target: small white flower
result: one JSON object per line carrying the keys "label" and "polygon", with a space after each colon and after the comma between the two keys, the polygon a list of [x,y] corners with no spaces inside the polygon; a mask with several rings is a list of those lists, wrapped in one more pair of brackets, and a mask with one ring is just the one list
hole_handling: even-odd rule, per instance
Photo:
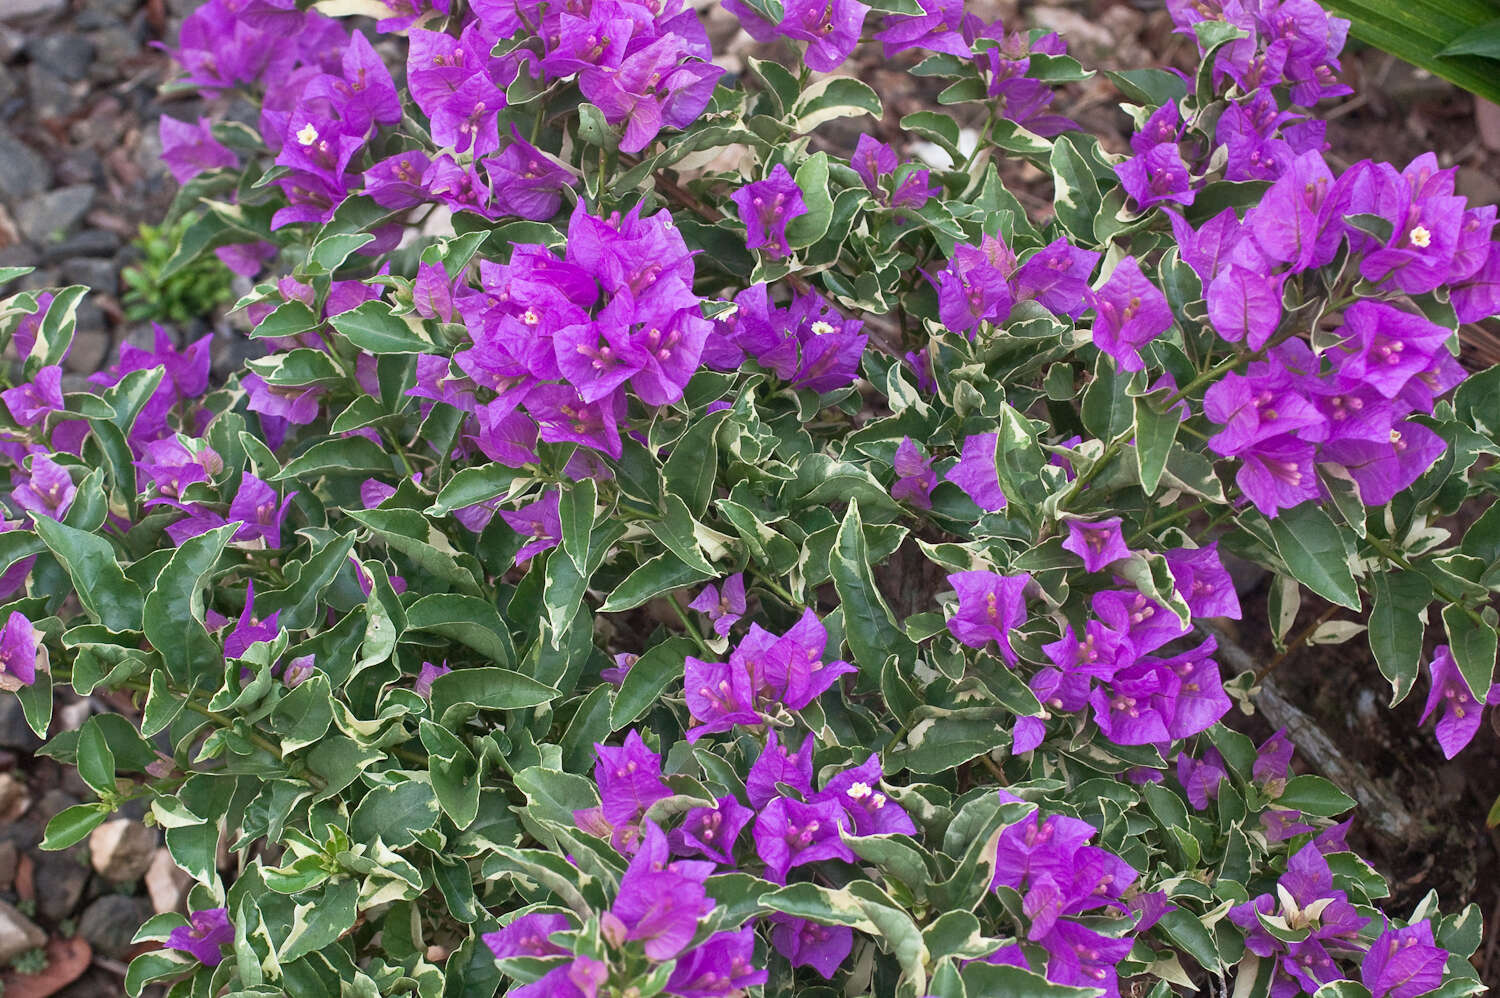
{"label": "small white flower", "polygon": [[313,145],[319,138],[319,134],[313,124],[309,122],[303,126],[303,128],[296,133],[296,137],[299,143],[305,147]]}

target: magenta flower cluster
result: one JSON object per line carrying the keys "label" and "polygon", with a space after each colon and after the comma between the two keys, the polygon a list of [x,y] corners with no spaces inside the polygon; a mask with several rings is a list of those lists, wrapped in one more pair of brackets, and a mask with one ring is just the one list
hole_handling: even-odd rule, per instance
{"label": "magenta flower cluster", "polygon": [[[1041,647],[1049,663],[1033,673],[1028,684],[1043,708],[1041,715],[1017,717],[1012,736],[1013,752],[1032,752],[1045,739],[1050,718],[1089,710],[1105,738],[1120,745],[1156,745],[1165,751],[1173,741],[1205,731],[1229,709],[1211,638],[1171,656],[1155,654],[1166,645],[1189,635],[1192,629],[1160,603],[1134,590],[1102,589],[1091,596],[1093,614],[1080,634],[1067,624],[1058,639]],[[983,650],[994,644],[1008,668],[1021,664],[1012,641],[1027,620],[1026,600],[1031,578],[1025,574],[1007,576],[983,570],[954,573],[947,578],[959,599],[946,627],[965,646]],[[1176,590],[1196,619],[1241,616],[1233,585],[1213,546],[1167,552]],[[1074,526],[1064,547],[1080,554],[1088,571],[1101,570],[1129,555],[1116,522]]]}
{"label": "magenta flower cluster", "polygon": [[[992,888],[1008,888],[1021,894],[1022,911],[1027,921],[1026,940],[1040,945],[1048,955],[1046,978],[1054,983],[1098,989],[1111,998],[1120,995],[1116,966],[1134,945],[1133,934],[1148,930],[1170,906],[1161,892],[1133,896],[1127,904],[1125,896],[1138,879],[1138,872],[1120,857],[1102,848],[1087,844],[1097,832],[1091,824],[1066,815],[1033,813],[1004,829],[999,837]],[[1123,915],[1136,916],[1133,933],[1122,936],[1107,935],[1072,917],[1109,908]],[[1001,947],[987,961],[1032,969],[1018,941]],[[999,797],[1006,802],[1018,802],[1022,799],[1002,790]]]}
{"label": "magenta flower cluster", "polygon": [[[813,786],[814,737],[804,737],[800,750],[792,751],[772,729],[746,776],[744,800],[729,794],[709,805],[688,809],[677,826],[666,832],[646,815],[653,804],[672,794],[663,780],[661,758],[632,730],[619,748],[596,744],[595,778],[602,804],[574,814],[580,828],[605,838],[633,857],[610,912],[603,917],[606,937],[615,948],[639,941],[650,961],[678,960],[667,992],[685,997],[732,994],[735,987],[764,981],[766,973],[749,969],[754,926],[708,939],[701,956],[681,952],[713,902],[706,903],[703,882],[711,873],[757,867],[761,876],[784,885],[793,870],[824,860],[856,861],[843,835],[916,835],[917,828],[904,809],[884,792],[878,755],[826,777],[817,792]],[[771,915],[773,945],[796,966],[812,966],[829,979],[850,952],[853,935],[849,927],[820,925],[797,917]],[[517,955],[512,939],[531,930],[510,928],[486,939],[499,958]],[[701,977],[716,971],[719,990],[709,990]],[[731,937],[744,962],[735,962],[726,948]],[[685,988],[688,980],[700,982],[696,991]]]}
{"label": "magenta flower cluster", "polygon": [[727,662],[706,662],[690,655],[685,661],[685,679],[688,707],[697,724],[686,733],[690,742],[708,733],[729,731],[737,725],[755,726],[767,723],[787,711],[800,711],[825,691],[842,675],[858,670],[845,661],[823,661],[828,638],[827,630],[811,610],[807,610],[792,628],[779,637],[754,624],[733,649]]}

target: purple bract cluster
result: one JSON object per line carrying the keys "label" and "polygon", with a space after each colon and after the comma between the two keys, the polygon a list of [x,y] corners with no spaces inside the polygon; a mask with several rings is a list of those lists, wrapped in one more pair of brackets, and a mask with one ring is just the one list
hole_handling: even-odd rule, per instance
{"label": "purple bract cluster", "polygon": [[791,387],[824,393],[848,386],[856,379],[867,341],[860,318],[846,318],[817,292],[809,289],[782,306],[773,301],[767,285],[758,282],[736,295],[734,309],[715,321],[703,353],[704,365],[723,370],[737,369],[746,357],[753,359]]}
{"label": "purple bract cluster", "polygon": [[686,733],[690,742],[707,733],[730,731],[735,725],[756,725],[766,723],[787,710],[802,710],[842,675],[858,670],[845,661],[822,661],[828,638],[826,629],[811,610],[807,610],[792,628],[779,637],[754,624],[731,652],[728,662],[706,662],[694,657],[686,657],[685,678],[688,707],[698,724]]}
{"label": "purple bract cluster", "polygon": [[[1042,715],[1018,717],[1013,734],[1013,752],[1031,752],[1045,737],[1049,718],[1090,709],[1104,737],[1120,745],[1154,744],[1165,751],[1171,742],[1206,730],[1230,708],[1217,665],[1211,657],[1217,646],[1212,638],[1176,655],[1162,658],[1151,653],[1191,633],[1191,628],[1161,604],[1136,591],[1107,589],[1093,593],[1092,612],[1081,636],[1068,624],[1057,641],[1041,646],[1050,664],[1035,672],[1028,685],[1044,707]],[[986,571],[968,571],[947,577],[959,600],[946,625],[954,637],[969,648],[986,649],[993,641],[1008,667],[1015,668],[1020,660],[1011,646],[1011,634],[1026,621],[1026,593],[1033,580],[1026,574],[1006,576]],[[1234,588],[1213,547],[1168,552],[1167,559],[1178,593],[1196,618],[1240,616]],[[1129,556],[1116,522],[1072,526],[1066,547],[1081,555],[1088,571],[1098,571]]]}

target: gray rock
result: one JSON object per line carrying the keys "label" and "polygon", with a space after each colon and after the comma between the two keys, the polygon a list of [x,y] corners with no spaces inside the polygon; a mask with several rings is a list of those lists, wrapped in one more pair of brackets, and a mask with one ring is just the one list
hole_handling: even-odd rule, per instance
{"label": "gray rock", "polygon": [[[146,39],[146,24],[142,19],[136,27],[124,26],[107,26],[91,31],[88,36],[97,51],[108,55],[130,53],[140,49]],[[101,82],[120,78],[125,73],[117,60],[110,58],[99,58],[94,60],[89,72],[90,78]]]}
{"label": "gray rock", "polygon": [[68,808],[81,803],[81,798],[58,789],[52,789],[44,793],[36,804],[31,816],[44,823]]}
{"label": "gray rock", "polygon": [[52,171],[45,158],[0,126],[0,197],[12,201],[35,196],[48,188],[52,181]]}
{"label": "gray rock", "polygon": [[156,913],[179,910],[193,881],[191,877],[177,866],[167,849],[159,847],[145,876],[145,885]]}
{"label": "gray rock", "polygon": [[56,164],[57,182],[59,186],[71,186],[97,183],[103,176],[103,162],[99,153],[91,146],[68,148],[66,153]]}
{"label": "gray rock", "polygon": [[4,66],[0,64],[0,106],[16,95],[19,85],[13,73]]}
{"label": "gray rock", "polygon": [[81,284],[95,292],[117,297],[119,290],[119,277],[117,267],[113,259],[106,257],[76,257],[64,261],[61,268],[64,281],[70,284]]}
{"label": "gray rock", "polygon": [[18,817],[30,806],[31,798],[26,784],[12,773],[0,773],[0,821],[11,821]]}
{"label": "gray rock", "polygon": [[144,899],[114,894],[100,897],[88,905],[78,922],[78,934],[92,945],[95,951],[116,959],[122,959],[132,947],[131,939],[140,926],[153,914],[150,904]]}
{"label": "gray rock", "polygon": [[46,920],[56,922],[68,917],[74,912],[85,891],[90,875],[85,856],[74,849],[59,853],[45,852],[32,854],[35,861],[35,880],[38,914]]}
{"label": "gray rock", "polygon": [[124,883],[140,880],[149,868],[158,844],[158,833],[140,822],[125,818],[105,822],[92,832],[88,841],[92,866],[103,877],[113,883]]}
{"label": "gray rock", "polygon": [[[27,267],[34,266],[36,261],[34,252],[23,244],[14,244],[0,248],[0,268],[13,267]],[[14,284],[0,287],[9,290],[14,289]]]}
{"label": "gray rock", "polygon": [[[36,269],[18,280],[18,288],[24,290],[43,290],[57,287],[60,280],[60,272],[54,267],[45,267]],[[35,265],[37,261],[33,250],[26,265]]]}
{"label": "gray rock", "polygon": [[221,329],[216,329],[210,347],[211,367],[217,377],[225,378],[242,367],[247,360],[260,356],[263,351],[260,342],[241,335],[237,335]]}
{"label": "gray rock", "polygon": [[87,38],[79,34],[47,32],[33,37],[27,46],[28,52],[32,60],[45,66],[64,80],[73,81],[82,80],[87,74],[96,54],[94,44]]}
{"label": "gray rock", "polygon": [[28,106],[37,118],[43,120],[68,117],[78,108],[82,95],[58,75],[40,64],[33,63],[27,68],[26,83],[29,97]]}
{"label": "gray rock", "polygon": [[9,904],[0,901],[0,962],[7,963],[16,956],[31,949],[44,945],[47,939],[46,934],[32,922]]}
{"label": "gray rock", "polygon": [[32,753],[43,743],[30,728],[25,719],[20,703],[14,696],[0,697],[0,748]]}
{"label": "gray rock", "polygon": [[[24,48],[26,37],[23,31],[0,24],[0,63],[10,63]],[[0,22],[4,21],[4,17],[0,17]]]}
{"label": "gray rock", "polygon": [[111,351],[111,340],[109,334],[101,327],[84,330],[80,329],[75,335],[72,349],[63,362],[64,371],[86,375],[92,374],[102,368]]}
{"label": "gray rock", "polygon": [[2,841],[0,845],[0,891],[10,891],[13,886],[19,863],[19,850],[13,841]]}
{"label": "gray rock", "polygon": [[107,230],[87,229],[66,238],[61,242],[43,247],[43,259],[48,262],[78,257],[113,257],[121,248],[121,240],[118,235]]}
{"label": "gray rock", "polygon": [[98,190],[91,184],[77,184],[50,191],[38,197],[21,202],[16,208],[16,220],[23,234],[33,242],[41,244],[57,243],[64,241],[92,206]]}
{"label": "gray rock", "polygon": [[32,17],[50,16],[63,12],[67,6],[67,0],[5,0],[0,6],[0,22],[18,21]]}

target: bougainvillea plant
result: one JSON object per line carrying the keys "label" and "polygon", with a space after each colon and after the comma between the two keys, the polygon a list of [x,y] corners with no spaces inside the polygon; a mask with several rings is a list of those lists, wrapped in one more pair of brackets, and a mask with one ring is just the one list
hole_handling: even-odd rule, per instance
{"label": "bougainvillea plant", "polygon": [[[131,346],[83,391],[60,379],[82,287],[10,295],[0,321],[20,373],[0,396],[11,487],[0,545],[0,671],[38,732],[48,732],[54,687],[129,693],[138,711],[95,715],[47,743],[99,796],[52,819],[47,846],[76,843],[126,801],[142,800],[192,887],[189,915],[158,915],[139,934],[162,945],[130,964],[128,992],[159,981],[185,996],[901,996],[1336,995],[1342,998],[1474,994],[1478,910],[1383,910],[1386,882],[1346,844],[1352,798],[1296,766],[1285,734],[1257,744],[1224,722],[1254,709],[1255,676],[1225,674],[1214,623],[1244,613],[1224,559],[1256,561],[1276,575],[1266,619],[1283,644],[1305,590],[1368,621],[1368,639],[1398,701],[1422,685],[1445,752],[1469,741],[1492,691],[1500,537],[1500,371],[1466,378],[1455,358],[1458,329],[1500,311],[1495,207],[1468,206],[1436,159],[1330,167],[1314,105],[1336,96],[1345,24],[1306,0],[1168,5],[1203,57],[1195,77],[1153,68],[1110,74],[1136,127],[1128,150],[1111,152],[1052,107],[1055,87],[1089,76],[1055,35],[1009,30],[943,0],[724,1],[763,49],[736,78],[716,65],[699,12],[674,0],[326,2],[213,0],[188,17],[174,55],[211,109],[252,98],[260,118],[165,122],[164,155],[184,186],[174,213],[197,212],[167,272],[211,252],[259,284],[238,306],[261,350],[223,383],[210,378],[208,341]],[[883,115],[881,96],[839,68],[863,42],[938,92],[933,107],[903,117],[896,147],[825,124]],[[1052,179],[1051,210],[1027,212],[1001,179],[1025,161]],[[1327,613],[1313,640],[1347,640],[1361,629]],[[1447,631],[1421,678],[1427,629]],[[1462,509],[1471,524],[1460,540],[1441,525]]]}

